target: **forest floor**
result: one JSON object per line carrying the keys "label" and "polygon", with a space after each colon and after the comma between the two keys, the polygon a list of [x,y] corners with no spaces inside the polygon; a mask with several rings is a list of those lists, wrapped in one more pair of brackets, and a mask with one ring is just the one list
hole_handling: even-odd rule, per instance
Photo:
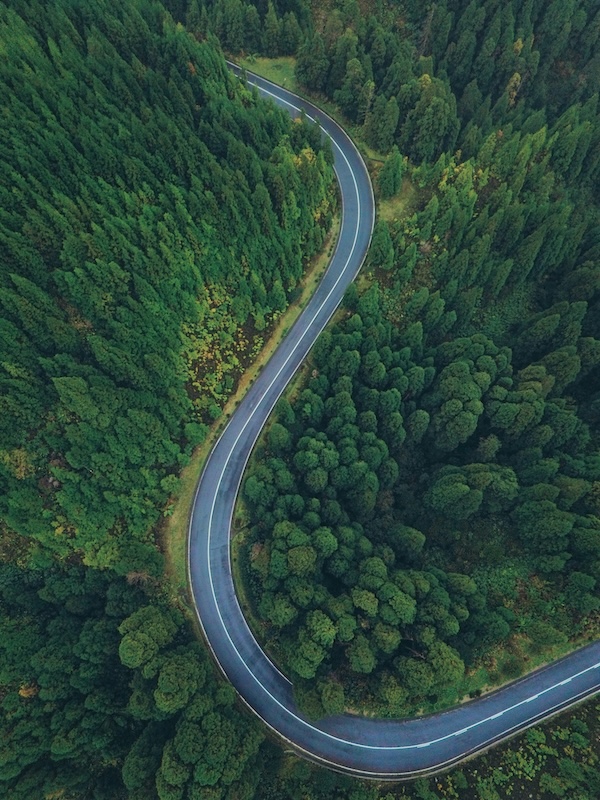
{"label": "forest floor", "polygon": [[396,221],[412,212],[415,202],[418,197],[418,190],[410,180],[406,174],[403,179],[401,188],[396,196],[385,200],[379,199],[377,203],[377,213],[379,217],[389,223]]}
{"label": "forest floor", "polygon": [[297,297],[271,328],[269,337],[253,364],[244,374],[226,404],[220,416],[212,426],[204,442],[196,448],[189,463],[180,474],[180,487],[175,501],[170,507],[169,516],[165,517],[158,535],[165,558],[165,573],[171,598],[185,601],[188,606],[187,541],[189,521],[197,484],[206,460],[218,438],[227,424],[233,412],[260,371],[264,366],[296,320],[324,274],[336,246],[340,225],[339,212],[335,217],[321,252],[311,260],[296,293]]}

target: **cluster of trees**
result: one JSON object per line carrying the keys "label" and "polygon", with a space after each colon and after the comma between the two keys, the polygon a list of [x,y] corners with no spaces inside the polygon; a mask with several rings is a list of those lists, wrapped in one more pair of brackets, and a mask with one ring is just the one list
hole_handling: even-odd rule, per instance
{"label": "cluster of trees", "polygon": [[25,800],[35,797],[95,798],[99,800],[147,800],[151,797],[172,800],[201,797],[216,800],[251,799],[262,774],[266,746],[260,726],[235,709],[233,689],[219,681],[204,648],[192,638],[181,613],[135,585],[109,572],[75,567],[68,569],[24,570],[12,565],[0,564],[0,683],[2,687],[0,782],[3,796]]}
{"label": "cluster of trees", "polygon": [[63,0],[53,3],[10,1],[0,8],[1,83],[5,106],[2,119],[0,263],[0,795],[13,798],[43,797],[160,800],[250,800],[273,753],[258,724],[238,712],[233,690],[218,679],[212,663],[162,586],[164,560],[155,543],[155,527],[194,446],[202,440],[249,359],[263,330],[286,307],[308,257],[321,247],[336,205],[330,154],[316,127],[290,118],[230,75],[215,39],[200,43],[177,23],[160,2],[141,0],[116,5],[104,0]]}
{"label": "cluster of trees", "polygon": [[487,649],[524,624],[507,605],[508,598],[478,585],[469,574],[476,564],[455,555],[477,519],[498,526],[510,511],[520,512],[518,475],[512,467],[466,456],[458,466],[442,466],[448,453],[458,451],[473,435],[496,385],[513,380],[509,354],[478,333],[428,351],[422,346],[423,327],[420,321],[399,332],[383,315],[381,294],[375,286],[357,301],[355,312],[337,327],[321,336],[313,352],[314,373],[293,405],[280,400],[276,420],[265,439],[264,456],[245,480],[244,495],[253,524],[248,543],[250,581],[258,613],[269,626],[269,636],[292,673],[306,682],[298,684],[300,696],[318,714],[315,693],[322,709],[329,714],[344,709],[346,691],[352,699],[366,688],[390,714],[405,713],[412,703],[427,698],[449,703],[461,690],[465,661],[471,666]]}
{"label": "cluster of trees", "polygon": [[312,27],[298,51],[296,71],[299,81],[309,90],[324,93],[338,104],[349,119],[362,127],[362,135],[373,146],[385,152],[395,144],[415,162],[430,161],[458,146],[472,156],[491,131],[509,124],[537,129],[554,123],[570,108],[573,114],[562,130],[561,144],[567,168],[576,151],[586,150],[594,142],[593,168],[596,179],[600,159],[597,128],[587,120],[577,118],[576,103],[583,105],[600,90],[600,63],[597,48],[600,26],[599,12],[593,0],[573,0],[567,3],[475,2],[445,0],[426,9],[410,0],[398,6],[384,6],[366,17],[359,14],[355,3],[340,2],[326,20]]}
{"label": "cluster of trees", "polygon": [[[314,346],[310,376],[295,393],[292,406],[284,400],[243,490],[251,518],[248,583],[268,639],[292,674],[301,678],[299,697],[317,714],[341,708],[345,695],[369,697],[395,714],[415,702],[446,702],[464,691],[464,673],[481,664],[498,643],[513,649],[519,637],[529,636],[533,650],[556,645],[589,626],[599,606],[600,553],[598,420],[600,411],[600,303],[597,172],[600,152],[598,98],[584,58],[579,65],[583,87],[531,114],[545,93],[523,90],[522,103],[494,103],[490,117],[479,121],[477,136],[472,124],[480,104],[456,106],[464,153],[408,152],[421,163],[409,175],[421,191],[419,209],[409,218],[376,224],[368,265],[373,277],[371,288],[360,297],[353,287],[346,298],[347,315]],[[407,165],[394,149],[380,173],[385,194],[393,194]],[[557,79],[552,54],[538,63],[547,86]],[[505,663],[507,676],[524,668],[523,653],[514,653]],[[486,18],[486,9],[473,2],[459,19]],[[440,4],[423,24],[430,37]],[[548,25],[552,8],[535,16],[538,25]],[[446,90],[456,86],[447,62]],[[497,13],[510,17],[510,3]],[[562,48],[575,47],[572,36]],[[593,61],[596,50],[583,51]]]}
{"label": "cluster of trees", "polygon": [[527,781],[528,791],[539,784],[539,791],[586,800],[597,796],[598,768],[591,743],[598,719],[595,705],[566,724],[553,723],[545,732],[533,731],[505,749],[434,783],[422,780],[416,786],[390,791],[311,767],[305,762],[284,760],[277,747],[265,741],[259,725],[235,709],[233,690],[216,679],[213,667],[201,644],[192,641],[180,612],[148,595],[146,590],[108,572],[79,567],[31,571],[0,564],[0,682],[2,686],[1,713],[0,784],[3,794],[16,800],[57,796],[70,800],[88,796],[97,800],[192,800],[251,800],[259,795],[270,800],[288,800],[301,796],[347,800],[419,800],[452,797],[451,787],[462,790],[461,797],[498,798],[507,779]]}
{"label": "cluster of trees", "polygon": [[217,0],[207,3],[202,0],[166,0],[164,4],[176,19],[184,23],[187,29],[198,37],[204,37],[211,33],[216,35],[224,49],[232,53],[243,52],[270,57],[291,56],[296,53],[311,25],[311,10],[308,4],[301,1],[261,0],[255,3],[238,0]]}
{"label": "cluster of trees", "polygon": [[[326,713],[342,708],[345,693],[365,692],[396,714],[415,701],[447,702],[462,692],[464,667],[474,668],[491,648],[519,631],[538,649],[563,642],[569,634],[583,630],[600,604],[595,590],[600,576],[600,526],[597,519],[600,470],[597,438],[599,354],[597,290],[569,301],[578,273],[594,287],[598,272],[587,266],[596,210],[572,209],[584,219],[573,251],[563,242],[561,251],[573,263],[549,289],[536,289],[543,267],[518,261],[529,237],[517,239],[514,275],[499,293],[493,271],[494,225],[479,237],[472,234],[506,188],[498,179],[494,192],[484,180],[483,203],[473,185],[462,183],[476,168],[469,163],[444,169],[438,188],[422,212],[387,232],[393,268],[384,272],[387,286],[374,285],[360,297],[349,291],[346,318],[321,336],[312,353],[313,372],[292,405],[281,400],[261,454],[245,483],[244,496],[251,515],[249,582],[258,613],[268,626],[268,634],[291,673],[309,682],[304,688]],[[557,258],[544,239],[536,249],[542,264]],[[432,233],[451,219],[458,220],[450,236]],[[431,291],[414,279],[426,271],[431,277]],[[533,573],[541,585],[524,586]],[[546,219],[556,212],[551,202],[546,204]],[[472,322],[475,304],[479,306],[477,325]],[[489,290],[481,274],[492,275]],[[513,658],[506,669],[519,669]]]}
{"label": "cluster of trees", "polygon": [[105,2],[40,4],[14,2],[0,10],[2,46],[6,54],[0,78],[8,106],[3,117],[0,307],[1,364],[0,369],[0,513],[10,527],[63,558],[76,550],[92,565],[161,574],[160,557],[147,533],[177,485],[176,475],[219,412],[247,361],[258,333],[282,310],[301,275],[305,258],[320,249],[333,212],[331,154],[321,146],[319,130],[303,121],[291,125],[288,117],[230,76],[214,42],[196,43],[158,3],[129,3],[117,8]]}
{"label": "cluster of trees", "polygon": [[[204,5],[198,0],[171,0],[172,12],[200,36],[214,30],[230,52],[258,52],[268,56],[297,54],[296,74],[303,87],[333,99],[350,121],[362,127],[362,135],[373,146],[385,152],[395,144],[414,161],[430,160],[458,146],[472,154],[494,128],[508,124],[553,124],[573,103],[584,103],[600,89],[600,62],[597,51],[600,17],[594,0],[545,3],[537,0],[523,4],[517,0],[505,3],[444,0],[424,9],[423,4],[410,0],[397,4],[382,4],[365,15],[354,0],[335,1],[326,15],[311,15],[310,4],[296,0],[254,3],[230,0]],[[572,119],[561,138],[567,166],[575,150],[585,147],[585,142],[598,136],[592,124]]]}

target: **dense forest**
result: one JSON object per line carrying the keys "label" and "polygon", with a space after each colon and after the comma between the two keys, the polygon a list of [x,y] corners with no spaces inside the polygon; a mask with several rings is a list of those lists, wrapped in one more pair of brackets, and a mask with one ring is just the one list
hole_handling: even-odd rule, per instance
{"label": "dense forest", "polygon": [[[301,83],[334,99],[370,145],[389,154],[377,177],[381,198],[395,197],[406,179],[416,193],[413,215],[378,221],[370,253],[368,290],[348,292],[345,314],[317,341],[306,377],[281,404],[243,489],[250,522],[246,548],[247,584],[267,642],[294,678],[299,701],[316,716],[367,703],[390,715],[446,705],[481,687],[522,673],[541,652],[597,634],[597,581],[600,576],[600,462],[598,420],[600,413],[600,299],[598,178],[600,162],[599,55],[585,4],[507,4],[471,2],[461,15],[436,3],[422,21],[420,39],[384,33],[386,16],[351,19],[347,3],[341,8],[332,48],[326,46],[335,15],[314,30],[299,51],[295,71]],[[365,86],[356,75],[372,75],[371,101],[358,111]],[[313,60],[325,53],[318,70]]]}
{"label": "dense forest", "polygon": [[[322,245],[336,205],[330,153],[314,127],[288,118],[229,75],[220,51],[295,57],[297,79],[309,93],[335,103],[360,139],[385,161],[372,161],[377,193],[393,209],[378,221],[364,279],[349,291],[342,314],[317,343],[301,380],[280,403],[245,481],[247,585],[264,636],[295,680],[300,703],[314,716],[366,703],[387,715],[446,705],[466,691],[517,675],[544,654],[597,634],[600,567],[600,310],[599,167],[600,13],[592,0],[451,0],[365,4],[343,0],[312,6],[303,0],[128,0],[120,5],[101,0],[6,0],[0,9],[3,96],[0,234],[0,707],[0,791],[9,798],[168,800],[398,800],[402,798],[598,797],[597,705],[444,778],[383,790],[318,770],[282,752],[236,704],[233,691],[221,681],[165,580],[156,529],[194,447],[204,438],[271,325],[293,297],[305,263]],[[404,191],[411,197],[409,214],[392,212]]]}
{"label": "dense forest", "polygon": [[1,254],[2,398],[0,468],[0,511],[9,529],[38,543],[37,563],[77,553],[89,566],[161,574],[160,558],[148,533],[177,483],[177,473],[220,409],[269,318],[283,310],[302,272],[303,259],[319,249],[332,212],[332,171],[316,130],[305,124],[291,125],[286,115],[245,90],[230,74],[213,44],[197,42],[166,17],[161,5],[128,3],[118,12],[108,3],[68,3],[43,8],[29,2],[2,8],[3,94],[10,105],[3,118]]}
{"label": "dense forest", "polygon": [[3,112],[0,232],[0,491],[1,725],[0,794],[10,798],[57,797],[251,797],[260,774],[256,758],[264,736],[258,726],[235,710],[233,690],[221,684],[179,610],[169,607],[155,528],[194,446],[201,441],[274,318],[284,310],[310,256],[320,249],[336,204],[330,154],[316,129],[262,101],[229,73],[216,41],[196,42],[158,2],[109,3],[69,0],[53,3],[11,2],[0,7]]}

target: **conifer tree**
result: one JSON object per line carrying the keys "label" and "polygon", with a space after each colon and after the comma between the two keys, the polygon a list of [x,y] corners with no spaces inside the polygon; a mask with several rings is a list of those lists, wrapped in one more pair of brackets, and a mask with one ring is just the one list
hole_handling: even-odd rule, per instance
{"label": "conifer tree", "polygon": [[403,161],[398,149],[395,145],[386,159],[378,177],[378,182],[380,194],[383,199],[387,199],[396,195],[401,187],[404,168]]}

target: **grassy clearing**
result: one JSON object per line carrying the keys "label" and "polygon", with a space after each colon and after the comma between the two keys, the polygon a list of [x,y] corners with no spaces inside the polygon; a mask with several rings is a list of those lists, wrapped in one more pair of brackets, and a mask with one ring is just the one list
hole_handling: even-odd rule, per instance
{"label": "grassy clearing", "polygon": [[299,88],[295,76],[295,65],[296,61],[294,57],[269,58],[254,56],[248,56],[244,58],[237,58],[236,60],[239,65],[251,72],[253,72],[295,93],[299,93]]}
{"label": "grassy clearing", "polygon": [[[464,696],[462,703],[474,697],[489,693],[518,678],[524,676],[561,658],[576,649],[590,643],[594,637],[588,635],[579,637],[573,640],[541,650],[533,645],[529,639],[523,635],[516,634],[503,646],[499,646],[489,655],[484,664],[471,674],[467,675],[463,683]],[[516,659],[523,668],[519,671],[511,672],[510,665],[511,659]]]}
{"label": "grassy clearing", "polygon": [[413,183],[406,177],[404,177],[400,191],[396,196],[386,200],[379,200],[378,205],[378,216],[382,219],[389,223],[397,221],[411,212],[415,205],[418,197],[418,192]]}
{"label": "grassy clearing", "polygon": [[300,285],[301,292],[297,299],[279,318],[269,338],[252,367],[246,371],[224,408],[220,417],[211,428],[206,439],[194,452],[189,463],[180,474],[180,488],[176,499],[170,507],[169,516],[165,517],[159,533],[159,537],[166,562],[165,572],[169,595],[174,600],[187,602],[187,536],[190,514],[197,484],[203,468],[213,446],[226,425],[236,406],[300,314],[325,272],[336,244],[340,226],[340,216],[336,215],[322,251],[311,262]]}
{"label": "grassy clearing", "polygon": [[231,544],[231,556],[232,572],[237,595],[239,603],[245,618],[252,630],[257,634],[257,620],[254,615],[250,604],[247,599],[247,592],[241,592],[236,588],[244,586],[244,581],[241,569],[241,565],[243,557],[243,551],[245,544],[245,531],[241,531],[232,535]]}

